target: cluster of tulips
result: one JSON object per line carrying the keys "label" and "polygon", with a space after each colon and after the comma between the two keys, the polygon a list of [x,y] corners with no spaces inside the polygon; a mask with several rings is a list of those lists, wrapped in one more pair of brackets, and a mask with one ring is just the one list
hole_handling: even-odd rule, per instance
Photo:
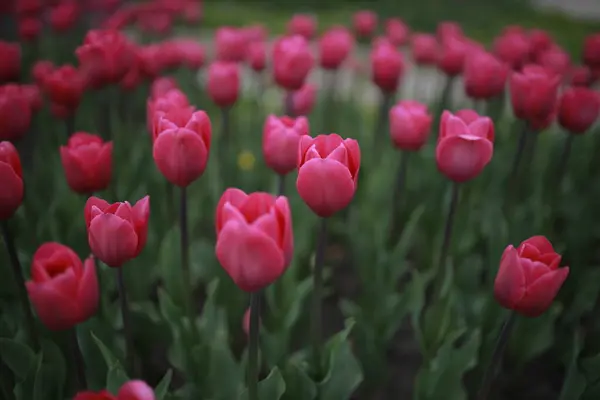
{"label": "cluster of tulips", "polygon": [[[0,164],[0,216],[4,237],[28,320],[29,338],[35,348],[40,344],[29,305],[48,330],[68,330],[94,316],[103,290],[96,275],[99,261],[114,269],[118,277],[129,376],[139,378],[133,352],[127,293],[121,270],[145,249],[151,208],[148,195],[133,205],[126,201],[111,203],[94,195],[110,186],[113,173],[113,141],[120,140],[108,129],[100,135],[77,131],[75,117],[84,93],[118,87],[126,93],[147,82],[151,84],[146,106],[146,123],[156,167],[168,182],[181,190],[181,257],[191,320],[194,312],[190,272],[186,188],[201,178],[210,160],[227,172],[224,158],[212,154],[212,117],[194,105],[167,72],[182,67],[197,70],[205,64],[205,52],[197,41],[175,38],[152,44],[137,44],[121,30],[134,22],[157,33],[166,33],[178,14],[192,24],[201,17],[200,2],[190,1],[157,1],[141,5],[118,6],[116,1],[103,1],[109,15],[102,28],[88,31],[75,53],[80,65],[55,65],[49,60],[40,60],[31,68],[32,84],[22,83],[20,45],[0,41],[0,81]],[[280,179],[279,193],[245,192],[232,186],[223,192],[215,211],[216,259],[238,287],[252,296],[244,324],[249,336],[248,399],[258,399],[260,304],[263,290],[283,275],[295,254],[292,215],[284,187],[285,178],[296,171],[296,189],[301,199],[322,220],[314,264],[313,351],[319,361],[322,350],[321,303],[323,292],[323,247],[327,236],[327,220],[347,208],[356,194],[361,164],[360,141],[333,133],[312,136],[309,119],[318,88],[306,81],[318,58],[321,69],[337,70],[351,59],[356,39],[372,38],[379,27],[376,13],[364,10],[354,15],[354,33],[343,25],[330,28],[319,38],[317,58],[310,44],[316,34],[317,21],[309,15],[296,15],[289,21],[287,33],[268,46],[266,29],[256,26],[245,28],[222,27],[215,32],[215,58],[208,67],[206,89],[211,100],[225,113],[239,100],[242,62],[258,73],[269,71],[275,84],[285,92],[282,115],[266,115],[262,139],[264,162]],[[387,19],[383,36],[373,38],[369,68],[372,82],[383,92],[382,107],[392,144],[403,153],[425,151],[431,130],[438,129],[434,156],[440,173],[454,185],[440,265],[446,264],[458,192],[465,183],[478,177],[494,157],[495,121],[472,109],[430,111],[428,105],[416,100],[393,100],[408,64],[401,48],[409,45],[412,60],[419,66],[435,66],[447,76],[449,85],[462,74],[466,96],[484,102],[504,96],[507,86],[514,115],[524,123],[515,158],[513,175],[525,158],[524,146],[555,121],[569,133],[562,161],[565,165],[572,139],[592,127],[600,112],[600,94],[591,87],[600,76],[600,33],[586,38],[582,65],[576,66],[546,31],[509,27],[497,38],[490,50],[466,36],[455,22],[441,22],[436,34],[414,33],[398,18]],[[55,118],[65,121],[68,138],[59,151],[68,187],[89,198],[80,213],[84,216],[91,256],[83,260],[66,245],[54,242],[43,243],[32,257],[30,280],[25,280],[8,222],[23,202],[26,184],[16,144],[29,130],[33,116],[42,108],[44,95]],[[502,255],[493,294],[500,305],[528,317],[537,317],[548,309],[569,273],[569,267],[560,267],[561,257],[544,236],[533,236],[516,247],[509,245]],[[92,393],[86,390],[85,368],[82,364],[77,399],[154,400],[152,389],[140,380],[129,381],[115,396],[107,392]],[[41,2],[16,1],[20,36],[29,42],[40,34]],[[50,18],[53,29],[62,33],[76,24],[80,3],[64,0],[53,6]],[[504,329],[478,398],[486,399],[510,329]],[[229,132],[223,127],[218,147],[227,146]],[[314,370],[321,374],[323,365],[313,365]],[[515,322],[513,313],[505,325]]]}

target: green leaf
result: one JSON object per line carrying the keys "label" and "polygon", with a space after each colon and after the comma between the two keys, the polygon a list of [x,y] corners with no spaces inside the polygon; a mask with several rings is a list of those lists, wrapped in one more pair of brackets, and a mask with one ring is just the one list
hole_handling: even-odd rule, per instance
{"label": "green leaf", "polygon": [[172,377],[172,369],[169,369],[167,372],[158,384],[155,389],[155,394],[156,400],[163,400],[165,396],[166,395],[170,385]]}
{"label": "green leaf", "polygon": [[236,399],[239,394],[242,390],[244,384],[243,373],[240,367],[237,363],[226,341],[222,340],[216,340],[211,343],[210,348],[210,366],[208,380],[210,387],[210,391],[214,399]]}
{"label": "green leaf", "polygon": [[311,379],[306,372],[299,367],[295,362],[289,361],[286,365],[283,371],[283,375],[285,383],[286,390],[281,399],[288,400],[314,400],[317,395],[317,388],[315,383]]}
{"label": "green leaf", "polygon": [[587,383],[586,379],[582,372],[579,370],[578,360],[582,345],[580,332],[576,331],[573,335],[573,340],[571,354],[567,364],[567,371],[560,395],[559,400],[579,400],[585,391]]}
{"label": "green leaf", "polygon": [[24,380],[35,365],[36,354],[27,346],[14,340],[5,338],[0,338],[0,356],[5,363],[20,380]]}
{"label": "green leaf", "polygon": [[42,347],[44,373],[48,375],[52,385],[56,391],[59,398],[63,398],[62,394],[67,376],[67,364],[61,350],[54,342],[44,339],[43,338],[41,343]]}
{"label": "green leaf", "polygon": [[108,368],[107,379],[106,384],[107,390],[114,394],[116,394],[122,385],[129,380],[129,379],[121,363],[102,342],[102,341],[95,336],[93,332],[90,332],[91,336],[98,347],[103,357]]}
{"label": "green leaf", "polygon": [[[274,367],[271,371],[267,377],[258,383],[258,395],[259,399],[264,400],[279,400],[282,396],[286,390],[286,385],[283,378],[281,373],[277,367]],[[241,396],[241,399],[248,399],[248,394],[247,389],[245,389]]]}

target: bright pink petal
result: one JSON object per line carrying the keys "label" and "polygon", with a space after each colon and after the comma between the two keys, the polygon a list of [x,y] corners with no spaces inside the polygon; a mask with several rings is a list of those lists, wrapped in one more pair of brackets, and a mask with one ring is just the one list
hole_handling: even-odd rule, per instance
{"label": "bright pink petal", "polygon": [[112,214],[102,214],[93,219],[88,229],[88,239],[93,254],[99,259],[111,267],[119,267],[134,257],[136,253],[138,242],[138,237],[131,223]]}

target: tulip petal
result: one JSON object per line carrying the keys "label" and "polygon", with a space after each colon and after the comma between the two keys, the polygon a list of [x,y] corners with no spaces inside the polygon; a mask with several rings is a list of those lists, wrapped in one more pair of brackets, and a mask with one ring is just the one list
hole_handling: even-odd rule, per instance
{"label": "tulip petal", "polygon": [[548,239],[545,236],[539,235],[538,236],[534,236],[522,242],[521,245],[522,246],[526,244],[530,245],[536,248],[541,254],[548,253],[555,253],[554,249],[552,245]]}
{"label": "tulip petal", "polygon": [[240,208],[246,200],[248,196],[246,193],[239,189],[235,188],[227,188],[221,197],[217,205],[216,213],[216,220],[215,222],[217,234],[219,233],[223,226],[225,222],[222,216],[222,210],[225,204],[229,202],[235,208]]}
{"label": "tulip petal", "polygon": [[510,244],[503,253],[499,268],[494,285],[494,294],[495,298],[501,306],[510,309],[514,309],[525,294],[525,276],[516,249]]}
{"label": "tulip petal", "polygon": [[523,297],[516,306],[517,311],[529,317],[537,317],[547,310],[556,296],[562,285],[569,273],[569,267],[564,267],[552,271],[542,276],[527,288]]}
{"label": "tulip petal", "polygon": [[99,259],[111,267],[119,267],[126,262],[135,256],[138,243],[138,237],[131,223],[120,218],[112,214],[102,214],[97,216],[92,220],[88,229],[88,237],[90,246],[93,254]]}
{"label": "tulip petal", "polygon": [[90,223],[92,219],[92,207],[97,207],[101,212],[108,208],[110,204],[106,201],[94,196],[88,198],[84,207],[84,215],[87,227],[89,227]]}
{"label": "tulip petal", "polygon": [[155,400],[154,391],[144,381],[138,380],[132,380],[125,383],[119,390],[117,396],[118,400]]}
{"label": "tulip petal", "polygon": [[285,267],[283,253],[274,240],[258,229],[236,221],[230,221],[225,224],[218,237],[216,247],[216,254],[220,263],[239,288],[248,292],[253,292],[261,289],[275,281],[284,271]]}
{"label": "tulip petal", "polygon": [[94,315],[98,307],[99,297],[99,292],[96,267],[94,257],[90,257],[85,260],[83,268],[83,273],[79,283],[76,299],[79,308],[78,323],[82,322]]}
{"label": "tulip petal", "polygon": [[458,136],[449,136],[439,141],[436,151],[436,159],[439,170],[450,179],[456,182],[464,182],[476,177],[491,160],[493,152],[493,145],[488,139],[471,140]]}
{"label": "tulip petal", "polygon": [[4,220],[13,215],[20,205],[22,201],[24,192],[24,187],[22,179],[18,176],[10,165],[4,162],[0,162],[0,180],[2,187],[0,191],[0,220]]}
{"label": "tulip petal", "polygon": [[51,330],[65,330],[71,328],[76,324],[78,312],[77,304],[73,297],[69,296],[58,291],[51,281],[39,284],[30,281],[25,283],[29,296],[37,315],[47,328]]}

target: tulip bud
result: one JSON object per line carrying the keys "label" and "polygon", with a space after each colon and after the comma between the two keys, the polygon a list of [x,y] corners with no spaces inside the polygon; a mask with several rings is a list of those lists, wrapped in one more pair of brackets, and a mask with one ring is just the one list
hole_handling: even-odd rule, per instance
{"label": "tulip bud", "polygon": [[582,87],[572,87],[565,90],[559,100],[558,113],[558,120],[561,126],[571,133],[580,134],[588,130],[596,121],[600,112],[600,94],[594,90]]}
{"label": "tulip bud", "polygon": [[465,91],[468,96],[474,99],[491,99],[504,93],[506,82],[508,75],[508,69],[507,65],[500,61],[492,54],[482,51],[473,51],[466,57],[463,74],[464,78]]}
{"label": "tulip bud", "polygon": [[33,16],[21,16],[18,20],[18,31],[19,37],[22,41],[27,42],[32,42],[39,38],[42,28],[42,24],[40,20],[37,16],[31,15]]}
{"label": "tulip bud", "polygon": [[385,21],[385,34],[386,36],[394,46],[401,46],[405,45],[408,40],[410,31],[407,25],[401,20],[397,18],[390,18]]}
{"label": "tulip bud", "polygon": [[508,64],[513,69],[520,69],[527,61],[530,54],[530,44],[526,34],[523,29],[508,29],[495,39],[493,46],[493,52],[498,58]]}
{"label": "tulip bud", "polygon": [[67,1],[59,4],[52,8],[49,17],[51,26],[54,31],[60,33],[66,32],[74,27],[76,23],[79,16],[79,10],[77,2]]}
{"label": "tulip bud", "polygon": [[44,87],[49,98],[52,102],[62,106],[72,112],[76,110],[80,103],[85,87],[83,78],[77,69],[71,65],[65,65],[55,69],[48,74],[44,82]]}
{"label": "tulip bud", "polygon": [[306,117],[291,118],[286,116],[282,117],[277,117],[273,115],[269,115],[266,120],[263,131],[263,153],[267,165],[277,173],[281,175],[285,175],[296,168],[298,153],[298,145],[302,136],[309,135],[309,123]]}
{"label": "tulip bud", "polygon": [[584,64],[591,68],[593,70],[600,68],[600,33],[595,33],[587,36],[584,42],[583,57]]}
{"label": "tulip bud", "polygon": [[553,301],[569,273],[569,267],[559,268],[561,256],[555,252],[550,242],[544,236],[534,236],[521,243],[516,250],[511,244],[505,250],[502,256],[499,269],[494,284],[494,296],[500,305],[529,317],[537,317],[546,311]]}
{"label": "tulip bud", "polygon": [[437,39],[434,35],[421,33],[412,35],[411,40],[411,48],[412,56],[416,63],[420,65],[435,65],[437,62],[439,50],[439,45]]}
{"label": "tulip bud", "polygon": [[67,182],[70,188],[77,193],[84,194],[89,194],[106,189],[110,183],[112,170],[112,152],[113,146],[112,142],[103,142],[101,137],[91,134],[83,132],[77,132],[70,137],[66,146],[61,146],[60,151],[61,159]]}
{"label": "tulip bud", "polygon": [[207,87],[208,93],[214,103],[223,108],[233,105],[237,100],[240,88],[240,72],[237,64],[233,63],[216,61],[209,67],[208,76],[208,83]]}
{"label": "tulip bud", "polygon": [[2,41],[0,41],[0,58],[2,61],[0,64],[0,83],[18,80],[21,70],[21,48],[19,44]]}
{"label": "tulip bud", "polygon": [[47,77],[51,74],[55,67],[51,61],[45,60],[40,60],[35,63],[32,69],[31,74],[35,81],[38,86],[43,88],[45,85],[45,81]]}
{"label": "tulip bud", "polygon": [[120,267],[126,262],[136,257],[143,249],[146,243],[150,209],[149,196],[142,198],[133,207],[127,202],[119,202],[111,204],[99,198],[92,196],[87,200],[84,210],[88,236],[88,241],[93,254],[110,267]]}
{"label": "tulip bud", "polygon": [[262,41],[255,41],[250,44],[248,48],[247,61],[250,66],[254,71],[259,72],[263,71],[266,67],[266,56],[267,58],[266,49],[266,44]]}
{"label": "tulip bud", "polygon": [[308,116],[311,112],[313,108],[316,98],[316,94],[317,90],[316,86],[310,83],[307,83],[298,90],[292,93],[293,113],[297,116]]}
{"label": "tulip bud", "polygon": [[131,380],[122,385],[117,395],[117,400],[155,400],[155,395],[153,390],[148,384],[143,381],[139,380]]}
{"label": "tulip bud", "polygon": [[539,29],[533,29],[529,31],[528,43],[530,51],[530,59],[536,59],[539,54],[550,48],[553,43],[551,36],[546,31]]}
{"label": "tulip bud", "polygon": [[396,105],[389,111],[390,125],[390,132],[393,144],[400,150],[411,151],[418,151],[427,142],[427,138],[431,129],[432,117],[427,110],[427,106],[416,101],[407,100],[401,102]]}
{"label": "tulip bud", "polygon": [[150,88],[151,98],[155,99],[162,96],[166,94],[173,89],[178,89],[178,85],[174,78],[170,77],[160,77],[153,80]]}
{"label": "tulip bud", "polygon": [[588,66],[575,66],[570,69],[568,84],[569,82],[571,86],[577,86],[590,87],[592,83],[592,73]]}
{"label": "tulip bud", "polygon": [[459,75],[463,70],[465,59],[469,49],[468,45],[465,39],[461,37],[451,36],[447,36],[441,43],[440,53],[438,59],[438,66],[440,70],[444,72],[447,76],[451,77]]}
{"label": "tulip bud", "polygon": [[538,64],[550,71],[561,77],[565,76],[569,71],[571,64],[570,57],[564,50],[557,46],[554,46],[540,53],[537,58]]}
{"label": "tulip bud", "polygon": [[304,85],[305,81],[313,66],[314,60],[310,49],[308,43],[304,37],[295,34],[295,36],[283,37],[277,40],[274,45],[272,58],[274,79],[279,86],[287,90],[292,91],[298,90]]}
{"label": "tulip bud", "polygon": [[516,117],[527,121],[532,125],[544,125],[541,121],[547,121],[555,110],[557,102],[557,96],[560,78],[542,67],[535,65],[526,65],[521,72],[513,72],[509,82],[512,106]]}
{"label": "tulip bud", "polygon": [[247,42],[242,30],[234,27],[219,27],[215,34],[215,39],[216,59],[220,61],[233,62],[240,62],[245,59]]}
{"label": "tulip bud", "polygon": [[375,84],[383,91],[387,93],[391,93],[395,92],[404,71],[404,62],[402,54],[392,45],[388,42],[381,42],[374,44],[370,55],[372,79]]}
{"label": "tulip bud", "polygon": [[436,150],[437,169],[449,179],[455,182],[464,182],[474,178],[481,173],[483,169],[490,161],[493,154],[494,126],[492,120],[487,117],[481,117],[473,110],[461,110],[454,115],[448,111],[444,111],[441,118],[440,129]]}
{"label": "tulip bud", "polygon": [[436,31],[436,36],[439,41],[442,42],[451,36],[456,37],[463,37],[463,31],[461,27],[458,23],[451,21],[443,21],[438,24]]}
{"label": "tulip bud", "polygon": [[85,321],[94,315],[97,309],[99,297],[98,286],[95,263],[92,257],[88,258],[84,264],[72,249],[59,243],[49,242],[40,246],[33,256],[31,275],[31,280],[25,283],[33,306],[38,316],[47,328],[51,330],[67,330]]}
{"label": "tulip bud", "polygon": [[328,134],[315,137],[303,136],[300,141],[298,160],[298,175],[296,184],[299,195],[308,206],[318,215],[322,217],[328,217],[348,206],[355,194],[360,166],[360,149],[357,141],[353,139],[342,139],[338,134]]}
{"label": "tulip bud", "polygon": [[217,233],[216,254],[221,265],[239,288],[248,292],[254,292],[271,284],[283,274],[291,261],[293,253],[293,240],[292,221],[288,200],[285,196],[275,197],[270,194],[261,192],[247,194],[238,189],[229,188],[223,194],[217,206],[216,213],[216,229]]}
{"label": "tulip bud", "polygon": [[361,38],[367,38],[372,36],[377,28],[378,18],[376,13],[372,11],[367,10],[363,10],[355,13],[353,17],[353,26],[357,36]]}
{"label": "tulip bud", "polygon": [[16,211],[22,203],[24,192],[24,187],[22,177],[22,168],[19,155],[15,147],[10,142],[4,141],[0,143],[0,186],[2,189],[0,196],[0,221],[10,218]]}
{"label": "tulip bud", "polygon": [[196,111],[185,123],[169,120],[169,114],[159,118],[156,129],[158,133],[153,145],[153,157],[158,168],[169,182],[180,187],[186,187],[202,175],[206,167],[210,149],[212,128],[208,115],[203,111]]}
{"label": "tulip bud", "polygon": [[0,140],[17,140],[24,136],[29,129],[32,116],[32,109],[30,100],[25,94],[20,86],[15,84],[0,85]]}
{"label": "tulip bud", "polygon": [[314,37],[316,30],[317,25],[316,20],[313,16],[305,14],[295,14],[290,20],[287,25],[287,34],[291,36],[295,35],[299,35],[303,37],[308,41]]}
{"label": "tulip bud", "polygon": [[320,58],[321,66],[325,69],[329,69],[333,70],[339,68],[351,52],[354,45],[354,39],[348,30],[344,27],[334,27],[324,33],[319,42]]}

